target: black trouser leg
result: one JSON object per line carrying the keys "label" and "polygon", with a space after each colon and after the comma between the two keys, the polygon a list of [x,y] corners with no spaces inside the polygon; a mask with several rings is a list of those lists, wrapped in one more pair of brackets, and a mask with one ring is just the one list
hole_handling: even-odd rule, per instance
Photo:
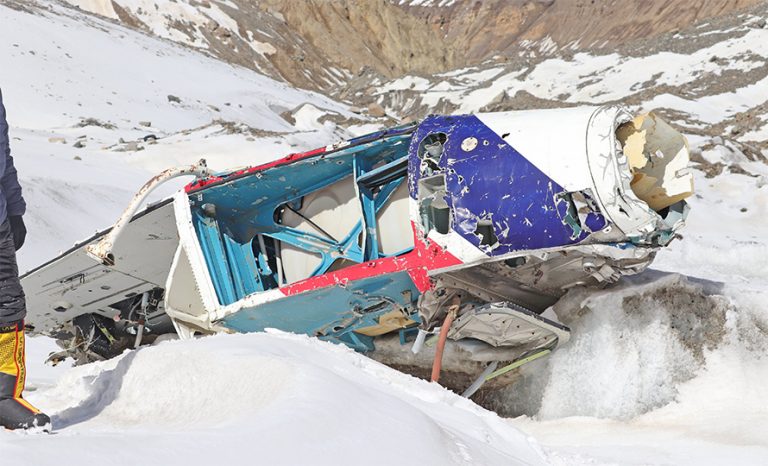
{"label": "black trouser leg", "polygon": [[15,248],[8,219],[0,225],[0,426],[10,429],[37,427],[50,428],[50,418],[23,399],[22,393],[25,387],[26,374],[25,351],[24,318],[26,314],[26,306],[25,297],[19,279]]}
{"label": "black trouser leg", "polygon": [[26,315],[26,305],[25,296],[19,280],[18,269],[16,258],[16,251],[9,221],[6,219],[0,226],[0,325],[12,324],[20,321],[24,319]]}

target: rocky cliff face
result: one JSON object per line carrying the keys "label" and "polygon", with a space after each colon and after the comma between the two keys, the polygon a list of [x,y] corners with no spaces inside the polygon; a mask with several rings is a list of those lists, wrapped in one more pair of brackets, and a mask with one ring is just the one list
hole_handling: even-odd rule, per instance
{"label": "rocky cliff face", "polygon": [[255,69],[299,86],[328,92],[354,76],[370,70],[388,79],[411,73],[430,74],[476,65],[493,57],[513,57],[530,50],[547,55],[576,50],[602,48],[609,49],[633,40],[651,38],[758,4],[760,0],[635,1],[555,0],[263,0],[65,0],[79,7],[155,34],[211,53],[230,62]]}
{"label": "rocky cliff face", "polygon": [[[725,169],[757,175],[768,160],[768,25],[768,3],[764,0],[643,0],[333,0],[65,0],[81,8],[268,75],[298,87],[312,89],[360,108],[354,111],[385,125],[421,118],[429,113],[459,113],[622,103],[640,111],[656,111],[690,137],[699,166],[713,177]],[[290,121],[299,107],[282,113]],[[349,127],[355,119],[336,122]]]}

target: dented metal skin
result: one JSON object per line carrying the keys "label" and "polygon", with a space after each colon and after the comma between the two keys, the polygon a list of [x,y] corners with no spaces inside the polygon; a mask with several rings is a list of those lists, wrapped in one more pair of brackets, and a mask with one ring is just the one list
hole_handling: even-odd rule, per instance
{"label": "dented metal skin", "polygon": [[[444,371],[473,378],[489,363],[510,363],[567,342],[570,330],[547,317],[547,310],[572,286],[604,286],[647,268],[657,250],[670,242],[685,222],[688,177],[681,167],[687,160],[687,146],[652,116],[653,128],[640,119],[633,131],[641,135],[628,142],[626,125],[617,139],[617,129],[633,121],[633,116],[620,106],[430,117],[418,124],[391,129],[244,170],[201,178],[174,196],[161,219],[141,213],[112,235],[95,237],[22,278],[31,302],[28,321],[38,332],[60,337],[67,354],[92,351],[94,340],[121,340],[98,324],[103,318],[131,329],[140,291],[149,290],[161,297],[153,309],[170,318],[180,338],[223,332],[253,332],[273,328],[309,335],[349,346],[394,366],[420,372],[430,364],[434,349],[430,342],[446,316],[446,303],[457,298],[462,305],[450,329],[443,364]],[[84,265],[85,251],[103,250],[105,242],[119,250],[125,267],[155,260],[140,247],[152,229],[169,224],[171,214],[176,231],[158,231],[151,234],[178,237],[172,260],[132,289],[134,294],[83,293],[107,289],[122,272],[120,263],[105,261],[98,253],[99,264]],[[95,323],[89,337],[74,321],[85,314]],[[658,212],[640,197],[653,193]],[[631,187],[640,180],[645,188],[638,196]],[[676,154],[665,154],[659,147],[676,147]],[[141,271],[134,266],[131,277],[141,279]]]}

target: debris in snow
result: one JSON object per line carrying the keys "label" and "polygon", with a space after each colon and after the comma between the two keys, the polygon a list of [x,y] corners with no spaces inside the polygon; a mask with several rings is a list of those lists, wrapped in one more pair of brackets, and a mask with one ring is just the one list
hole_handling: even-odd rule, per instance
{"label": "debris in snow", "polygon": [[152,126],[152,122],[150,121],[139,121],[139,125],[142,126],[146,127],[150,127]]}
{"label": "debris in snow", "polygon": [[76,127],[84,128],[85,127],[92,126],[101,127],[110,130],[116,129],[115,125],[111,123],[102,121],[98,119],[94,118],[85,118],[80,120],[75,126]]}
{"label": "debris in snow", "polygon": [[175,103],[181,103],[181,99],[178,97],[174,95],[170,95],[170,94],[167,96],[168,102]]}
{"label": "debris in snow", "polygon": [[118,147],[113,149],[116,152],[134,152],[144,150],[144,147],[140,145],[138,141],[129,141]]}

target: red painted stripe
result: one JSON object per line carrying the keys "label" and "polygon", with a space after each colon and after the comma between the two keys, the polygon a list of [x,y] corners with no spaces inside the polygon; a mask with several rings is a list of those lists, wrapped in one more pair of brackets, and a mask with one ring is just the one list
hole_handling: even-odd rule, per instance
{"label": "red painted stripe", "polygon": [[306,279],[279,289],[287,296],[336,285],[344,286],[352,281],[403,271],[407,271],[419,291],[424,292],[432,286],[428,275],[429,271],[460,264],[462,263],[457,257],[433,243],[422,239],[415,231],[415,227],[412,222],[415,238],[415,246],[414,250],[402,256],[379,259],[348,267],[337,271]]}
{"label": "red painted stripe", "polygon": [[224,176],[214,176],[195,182],[188,184],[185,188],[185,192],[190,193],[202,189],[213,184],[225,181],[230,178],[233,178],[265,170],[271,168],[295,162],[307,158],[325,153],[326,151],[325,147],[315,149],[301,153],[294,153],[280,159],[260,165],[246,168],[228,174]]}
{"label": "red painted stripe", "polygon": [[14,389],[13,398],[18,398],[20,394],[20,390],[17,388],[19,387],[20,369],[18,358],[19,333],[18,331],[19,323],[17,323],[15,332],[14,337],[15,337],[13,357],[16,370],[16,376],[14,385]]}

